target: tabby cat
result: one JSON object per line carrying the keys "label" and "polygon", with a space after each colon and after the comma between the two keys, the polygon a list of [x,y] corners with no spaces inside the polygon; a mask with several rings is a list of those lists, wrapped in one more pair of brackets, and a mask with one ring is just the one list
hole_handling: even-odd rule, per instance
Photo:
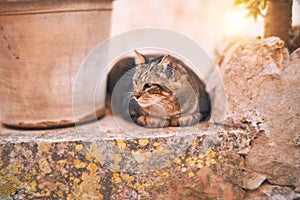
{"label": "tabby cat", "polygon": [[[209,120],[211,109],[210,98],[203,81],[189,68],[181,61],[170,55],[162,55],[151,58],[147,57],[136,51],[135,52],[137,57],[138,63],[134,65],[134,70],[132,77],[130,77],[130,87],[126,86],[128,91],[121,89],[125,93],[131,95],[120,95],[123,102],[121,104],[126,105],[129,110],[129,115],[136,124],[146,127],[186,126],[193,125],[201,121]],[[123,107],[122,109],[127,109]]]}
{"label": "tabby cat", "polygon": [[136,70],[132,78],[133,94],[131,97],[129,105],[129,113],[134,122],[141,126],[150,127],[183,126],[193,125],[201,121],[208,120],[210,115],[210,98],[204,84],[196,75],[193,71],[186,67],[184,63],[168,54],[167,55],[159,56],[153,59],[149,59],[140,53],[136,51],[135,52],[138,58],[139,62],[136,66]]}

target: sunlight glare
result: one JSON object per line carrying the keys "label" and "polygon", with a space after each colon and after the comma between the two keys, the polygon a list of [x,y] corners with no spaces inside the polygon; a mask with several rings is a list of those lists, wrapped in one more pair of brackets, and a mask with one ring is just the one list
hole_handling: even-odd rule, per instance
{"label": "sunlight glare", "polygon": [[243,34],[248,30],[247,23],[245,23],[246,19],[246,14],[245,10],[231,10],[231,12],[227,13],[226,17],[225,18],[225,25],[226,35],[232,35],[230,36],[237,35],[241,35]]}

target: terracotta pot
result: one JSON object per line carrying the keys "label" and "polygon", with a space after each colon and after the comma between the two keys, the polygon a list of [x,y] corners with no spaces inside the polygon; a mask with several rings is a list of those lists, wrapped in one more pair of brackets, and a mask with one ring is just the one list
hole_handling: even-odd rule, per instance
{"label": "terracotta pot", "polygon": [[[73,119],[72,104],[72,91],[78,70],[86,55],[98,44],[109,36],[110,30],[112,1],[98,0],[38,0],[34,1],[22,0],[10,1],[12,0],[2,0],[0,3],[0,87],[1,119],[2,123],[9,126],[27,128],[43,128],[64,126],[72,124],[77,120],[88,120],[88,116],[81,119]],[[104,114],[105,102],[105,85],[101,95],[97,109],[97,115],[100,116]]]}

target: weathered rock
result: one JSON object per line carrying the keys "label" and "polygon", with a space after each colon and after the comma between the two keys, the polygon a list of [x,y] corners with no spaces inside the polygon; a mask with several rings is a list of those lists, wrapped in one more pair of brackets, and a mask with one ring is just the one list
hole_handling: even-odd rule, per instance
{"label": "weathered rock", "polygon": [[251,148],[249,152],[246,156],[246,164],[248,168],[266,177],[271,183],[281,185],[290,185],[296,187],[300,185],[300,150],[297,144],[297,140],[300,134],[300,73],[299,48],[289,57],[287,50],[284,46],[283,41],[274,37],[265,39],[259,39],[242,41],[237,43],[228,51],[220,68],[224,83],[228,102],[228,106],[226,110],[226,117],[233,119],[234,122],[243,121],[248,121],[257,125],[266,131],[266,136],[261,136],[251,144]]}
{"label": "weathered rock", "polygon": [[212,198],[217,198],[230,199],[234,200],[235,199],[243,199],[245,193],[242,189],[231,183],[224,181],[221,177],[214,174],[212,170],[206,167],[203,168],[197,172],[197,176],[199,177],[199,181],[197,184],[201,186],[200,188],[203,188],[206,193]]}
{"label": "weathered rock", "polygon": [[198,197],[198,199],[215,199],[234,200],[238,200],[243,199],[245,193],[239,186],[235,185],[230,182],[226,181],[209,168],[207,167],[203,167],[195,173],[192,173],[192,177],[188,179],[175,179],[163,194],[158,197],[159,200],[168,199],[181,200],[186,198],[184,197],[193,196],[191,195]]}
{"label": "weathered rock", "polygon": [[[239,177],[242,173],[245,164],[244,159],[238,152],[245,147],[249,146],[255,134],[251,132],[247,123],[244,128],[237,127],[229,127],[207,123],[202,124],[198,127],[182,129],[170,128],[156,130],[156,136],[151,129],[144,130],[151,132],[150,136],[136,137],[130,136],[117,130],[113,123],[112,117],[107,116],[99,122],[103,126],[99,128],[97,123],[88,124],[75,128],[69,128],[52,130],[30,131],[18,131],[0,128],[0,199],[34,199],[38,198],[47,199],[164,199],[185,199],[185,195],[191,191],[180,186],[187,186],[205,190],[212,198],[233,199],[242,199],[245,192],[236,182],[241,182]],[[180,140],[182,136],[191,139],[182,153],[176,153],[180,146],[174,146],[174,142],[186,143],[186,140]],[[84,135],[80,133],[85,129]]]}
{"label": "weathered rock", "polygon": [[300,58],[300,48],[297,49],[291,53],[290,58],[293,60],[299,60]]}
{"label": "weathered rock", "polygon": [[282,186],[271,185],[267,183],[263,185],[258,189],[253,191],[247,192],[247,193],[244,199],[247,200],[295,200],[300,199],[300,194],[295,192],[292,187]]}
{"label": "weathered rock", "polygon": [[256,173],[256,172],[249,171],[243,176],[242,187],[242,188],[249,189],[249,190],[253,190],[260,187],[262,183],[266,180],[267,176]]}

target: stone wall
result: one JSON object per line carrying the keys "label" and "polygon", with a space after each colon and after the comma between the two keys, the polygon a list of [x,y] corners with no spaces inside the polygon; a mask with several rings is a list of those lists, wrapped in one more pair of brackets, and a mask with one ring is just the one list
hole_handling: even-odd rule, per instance
{"label": "stone wall", "polygon": [[[300,151],[299,147],[300,135],[300,103],[300,48],[289,55],[282,41],[274,37],[265,39],[258,39],[239,41],[228,50],[222,59],[220,70],[221,70],[228,102],[227,117],[234,121],[247,121],[256,124],[265,130],[265,135],[251,143],[251,149],[245,158],[247,167],[251,168],[260,177],[265,177],[265,181],[272,185],[293,187],[299,193],[300,179]],[[270,189],[271,186],[264,186],[258,190],[263,191]]]}

